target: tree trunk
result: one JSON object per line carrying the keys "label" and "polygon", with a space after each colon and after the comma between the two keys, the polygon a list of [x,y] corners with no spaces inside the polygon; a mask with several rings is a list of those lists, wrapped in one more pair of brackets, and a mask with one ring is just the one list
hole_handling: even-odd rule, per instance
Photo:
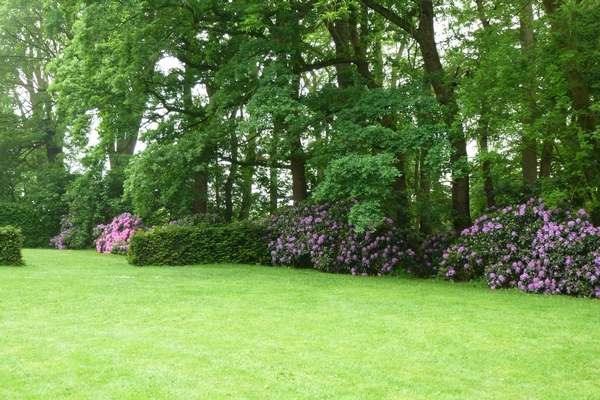
{"label": "tree trunk", "polygon": [[292,197],[294,204],[298,204],[306,200],[307,196],[307,187],[305,165],[305,157],[303,153],[302,145],[299,136],[295,136],[291,144],[290,160],[291,164],[292,184]]}
{"label": "tree trunk", "polygon": [[234,184],[237,174],[238,166],[237,162],[238,156],[238,146],[237,137],[235,132],[231,132],[230,136],[231,156],[232,161],[229,168],[229,172],[224,185],[225,207],[224,218],[226,222],[231,222],[233,215],[233,190]]}
{"label": "tree trunk", "polygon": [[554,141],[551,139],[544,141],[542,151],[540,163],[539,176],[541,178],[546,178],[550,177],[553,158]]}
{"label": "tree trunk", "polygon": [[251,136],[248,140],[248,146],[246,152],[246,164],[241,169],[242,180],[241,189],[241,201],[239,215],[239,220],[244,220],[249,218],[252,204],[252,191],[253,179],[255,168],[249,165],[256,159],[256,136]]}
{"label": "tree trunk", "polygon": [[278,147],[278,133],[277,129],[274,129],[271,146],[269,153],[270,166],[269,167],[269,211],[271,215],[275,214],[277,212],[279,195],[278,190],[279,181],[278,176],[278,170],[276,166],[277,161]]}
{"label": "tree trunk", "polygon": [[194,213],[199,214],[206,214],[208,211],[208,171],[204,170],[195,173],[193,180],[193,185],[195,196],[193,203],[193,207]]}
{"label": "tree trunk", "polygon": [[418,156],[419,170],[419,185],[417,193],[417,203],[419,208],[418,212],[419,224],[419,230],[424,235],[432,234],[431,219],[431,203],[430,196],[431,188],[430,179],[427,173],[425,162],[426,150],[420,151]]}
{"label": "tree trunk", "polygon": [[496,206],[493,181],[491,174],[491,161],[488,159],[489,149],[488,141],[489,137],[489,124],[485,121],[480,121],[481,129],[479,141],[480,154],[481,154],[483,159],[482,166],[482,172],[484,183],[484,190],[486,198],[486,203],[488,208],[492,208]]}
{"label": "tree trunk", "polygon": [[[349,33],[346,19],[341,19],[339,20],[327,22],[327,28],[334,43],[336,58],[342,59],[350,54],[349,40]],[[354,82],[352,68],[352,64],[348,63],[340,63],[335,65],[336,75],[339,88],[347,88],[353,86]]]}
{"label": "tree trunk", "polygon": [[467,152],[467,144],[462,128],[458,123],[458,108],[452,84],[446,80],[435,40],[434,21],[435,17],[432,0],[418,0],[420,11],[419,26],[415,27],[410,20],[383,6],[374,0],[361,0],[363,4],[379,14],[409,34],[418,44],[423,58],[426,75],[439,103],[446,108],[446,125],[453,152],[450,160],[453,166],[452,181],[452,193],[453,223],[455,230],[460,231],[471,225],[470,206],[470,185],[469,172],[463,167],[468,167]]}
{"label": "tree trunk", "polygon": [[532,131],[537,120],[538,111],[537,108],[537,96],[534,67],[535,63],[535,38],[532,25],[533,19],[533,10],[531,1],[527,1],[522,8],[519,16],[520,28],[520,37],[521,49],[525,66],[526,76],[524,85],[526,101],[527,115],[524,121],[525,129],[522,135],[521,154],[521,164],[523,180],[527,192],[535,192],[537,183],[537,141]]}

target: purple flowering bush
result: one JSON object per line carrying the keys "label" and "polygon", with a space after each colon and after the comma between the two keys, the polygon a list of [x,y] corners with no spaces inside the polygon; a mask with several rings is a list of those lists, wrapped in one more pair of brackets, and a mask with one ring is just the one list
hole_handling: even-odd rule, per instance
{"label": "purple flowering bush", "polygon": [[367,276],[388,274],[398,268],[414,262],[414,251],[409,248],[407,240],[401,236],[390,218],[386,218],[381,227],[374,232],[367,230],[360,232],[355,226],[348,223],[349,205],[308,205],[291,208],[280,214],[271,218],[271,230],[276,238],[268,244],[273,265],[285,265],[299,267],[309,267],[328,272]]}
{"label": "purple flowering bush", "polygon": [[72,221],[66,217],[61,218],[61,230],[59,234],[55,236],[50,239],[50,245],[60,250],[69,249],[70,245],[74,232],[74,225]]}
{"label": "purple flowering bush", "polygon": [[443,260],[443,255],[445,251],[455,239],[456,235],[452,233],[437,233],[435,234],[430,234],[425,236],[420,245],[416,261],[413,267],[407,270],[408,273],[421,277],[429,277],[438,275],[439,271],[438,269]]}
{"label": "purple flowering bush", "polygon": [[574,212],[558,209],[548,210],[541,200],[536,201],[532,199],[526,203],[515,207],[507,207],[489,215],[485,215],[478,219],[471,228],[464,230],[455,243],[444,252],[441,271],[448,278],[454,280],[466,280],[484,276],[492,289],[516,287],[527,292],[550,294],[565,294],[590,297],[600,297],[600,228],[593,226],[584,210]]}
{"label": "purple flowering bush", "polygon": [[128,213],[124,213],[113,219],[113,220],[110,224],[104,225],[98,225],[97,229],[99,236],[96,240],[96,250],[101,253],[126,254],[129,244],[131,238],[134,233],[141,228],[141,218]]}

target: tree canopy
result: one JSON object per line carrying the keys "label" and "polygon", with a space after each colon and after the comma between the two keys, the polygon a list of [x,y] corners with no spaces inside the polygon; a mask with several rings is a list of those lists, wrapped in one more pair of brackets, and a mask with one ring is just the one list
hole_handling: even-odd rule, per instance
{"label": "tree canopy", "polygon": [[0,202],[22,203],[34,209],[44,225],[57,227],[62,216],[68,216],[81,229],[82,243],[89,241],[92,227],[124,211],[133,211],[155,225],[190,214],[215,214],[228,221],[263,217],[290,203],[354,200],[353,219],[371,228],[388,215],[407,228],[425,233],[464,229],[488,207],[516,204],[534,196],[553,204],[568,202],[586,208],[600,223],[600,38],[600,3],[593,0],[426,1],[350,0],[191,0],[133,0],[94,2],[78,0],[1,0],[0,11]]}

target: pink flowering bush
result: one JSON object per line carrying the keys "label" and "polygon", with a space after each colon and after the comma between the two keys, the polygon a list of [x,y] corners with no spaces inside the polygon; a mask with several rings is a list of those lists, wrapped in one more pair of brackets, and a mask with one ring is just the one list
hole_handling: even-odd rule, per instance
{"label": "pink flowering bush", "polygon": [[527,203],[514,207],[507,207],[492,214],[480,217],[471,228],[465,230],[454,244],[444,252],[441,270],[447,278],[454,280],[466,280],[484,276],[492,289],[515,287],[527,292],[550,294],[564,294],[600,298],[600,229],[592,225],[585,211],[581,210],[574,212],[557,209],[547,210],[543,202],[531,199]]}
{"label": "pink flowering bush", "polygon": [[415,253],[409,248],[406,240],[402,238],[391,219],[387,218],[376,232],[366,231],[360,232],[348,222],[349,207],[345,205],[332,206],[327,204],[316,206],[309,205],[294,207],[271,219],[271,230],[276,238],[268,244],[273,265],[285,265],[317,269],[328,272],[367,276],[389,274],[400,266],[406,267],[409,263],[413,263]]}
{"label": "pink flowering bush", "polygon": [[98,225],[97,230],[99,232],[99,236],[96,240],[96,248],[99,253],[126,254],[129,244],[131,236],[138,230],[141,228],[141,218],[128,213],[124,213],[113,219],[112,223],[105,225]]}

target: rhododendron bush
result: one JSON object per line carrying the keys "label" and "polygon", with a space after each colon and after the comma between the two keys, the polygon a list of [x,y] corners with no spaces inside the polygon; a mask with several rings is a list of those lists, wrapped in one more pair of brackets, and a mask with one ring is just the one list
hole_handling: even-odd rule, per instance
{"label": "rhododendron bush", "polygon": [[408,263],[413,263],[415,254],[408,246],[406,239],[401,236],[391,219],[386,218],[377,231],[360,231],[348,222],[349,207],[345,205],[332,206],[327,204],[316,206],[301,206],[289,209],[277,216],[271,218],[271,228],[276,238],[269,245],[273,265],[286,265],[300,267],[310,267],[324,271],[364,276],[389,274],[400,266],[406,267]]}
{"label": "rhododendron bush", "polygon": [[97,229],[99,233],[99,237],[96,241],[96,247],[97,251],[103,253],[126,254],[131,236],[141,227],[141,218],[128,213],[124,213],[113,219],[112,223],[105,225],[98,225]]}
{"label": "rhododendron bush", "polygon": [[542,200],[532,200],[515,207],[507,207],[492,214],[480,217],[471,228],[465,230],[453,245],[444,252],[441,269],[447,278],[454,280],[465,280],[485,276],[492,289],[516,287],[523,291],[537,293],[600,297],[600,228],[593,226],[584,210],[574,212],[557,209],[547,210]]}

